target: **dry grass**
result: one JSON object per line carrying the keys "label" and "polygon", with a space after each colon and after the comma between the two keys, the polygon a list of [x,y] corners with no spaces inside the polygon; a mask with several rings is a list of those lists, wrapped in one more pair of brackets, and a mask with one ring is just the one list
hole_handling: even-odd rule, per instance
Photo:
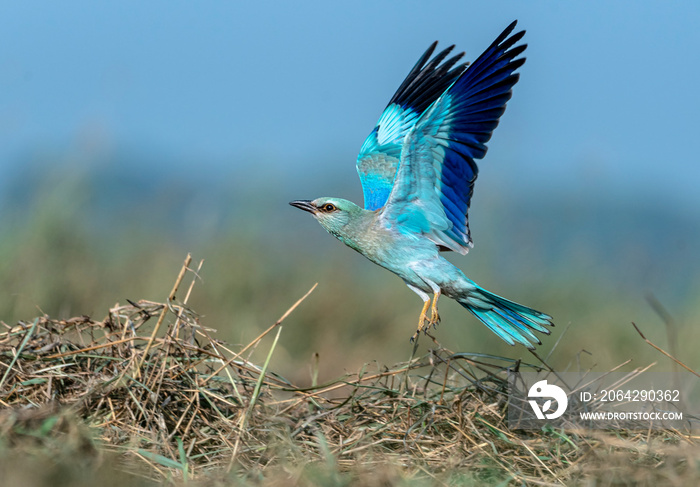
{"label": "dry grass", "polygon": [[[55,471],[57,465],[78,463],[80,472],[98,472],[122,486],[130,481],[149,485],[151,481],[288,485],[461,485],[465,484],[592,485],[692,485],[700,479],[700,450],[696,438],[676,431],[618,433],[509,430],[506,426],[507,368],[534,366],[499,357],[456,353],[440,348],[391,368],[365,369],[325,384],[303,389],[267,370],[285,319],[313,288],[264,333],[244,347],[233,347],[215,338],[215,331],[204,327],[187,303],[197,278],[188,256],[166,303],[143,301],[114,306],[103,321],[84,316],[62,321],[44,317],[10,326],[0,336],[0,401],[6,409],[0,414],[3,461],[0,470],[4,478],[18,478],[17,484],[40,484],[30,466],[18,473],[12,452],[29,452],[42,458],[45,472],[72,479],[68,484],[80,485],[83,479]],[[270,341],[269,350],[255,354],[266,358],[261,366],[252,362],[251,353]],[[181,301],[176,298],[186,280],[189,284]],[[46,458],[52,458],[53,469],[46,467]],[[130,472],[115,476],[103,471]]]}

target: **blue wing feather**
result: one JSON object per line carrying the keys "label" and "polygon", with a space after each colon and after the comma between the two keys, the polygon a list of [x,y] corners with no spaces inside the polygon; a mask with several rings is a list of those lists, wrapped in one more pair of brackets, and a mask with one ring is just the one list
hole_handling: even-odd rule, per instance
{"label": "blue wing feather", "polygon": [[419,59],[392,97],[388,105],[382,114],[377,125],[363,143],[357,162],[357,169],[363,189],[366,210],[375,210],[384,206],[392,189],[399,163],[403,140],[424,112],[466,69],[466,64],[457,64],[464,52],[446,59],[455,46],[450,46],[430,59],[438,43],[434,42]]}
{"label": "blue wing feather", "polygon": [[[431,225],[427,231],[417,226],[411,230],[425,234],[439,245],[465,254],[471,244],[467,214],[478,172],[475,160],[485,157],[488,143],[512,94],[512,88],[520,77],[515,71],[525,62],[524,58],[516,58],[526,50],[526,45],[514,46],[524,35],[524,31],[511,34],[517,22],[513,22],[497,38],[446,90],[419,118],[404,140],[394,186],[383,211],[388,217],[403,214],[406,222],[430,221]],[[411,215],[423,212],[423,218]]]}

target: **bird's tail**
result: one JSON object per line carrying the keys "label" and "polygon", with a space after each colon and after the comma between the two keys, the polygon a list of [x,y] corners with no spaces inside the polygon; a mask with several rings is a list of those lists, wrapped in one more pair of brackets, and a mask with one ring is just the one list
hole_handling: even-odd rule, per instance
{"label": "bird's tail", "polygon": [[534,335],[533,331],[550,334],[550,330],[546,326],[554,326],[551,317],[543,313],[500,297],[476,285],[476,287],[457,300],[460,304],[472,313],[492,331],[502,339],[512,345],[519,342],[530,349],[534,349],[534,343],[541,344],[540,340]]}

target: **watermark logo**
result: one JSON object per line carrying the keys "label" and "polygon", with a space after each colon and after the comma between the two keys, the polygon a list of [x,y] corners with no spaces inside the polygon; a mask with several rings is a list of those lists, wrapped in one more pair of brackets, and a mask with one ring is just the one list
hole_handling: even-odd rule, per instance
{"label": "watermark logo", "polygon": [[[568,405],[568,399],[564,390],[559,386],[552,384],[548,384],[546,380],[537,381],[529,390],[528,395],[529,402],[537,418],[541,420],[548,419],[556,419],[563,415]],[[557,404],[556,411],[546,414],[550,409],[552,405],[552,399],[556,400]],[[548,398],[540,408],[537,400],[531,398]]]}
{"label": "watermark logo", "polygon": [[547,423],[556,428],[569,429],[606,429],[643,431],[674,428],[695,435],[700,429],[700,380],[695,376],[683,379],[669,372],[650,372],[638,369],[631,372],[622,370],[609,372],[575,372],[525,371],[509,372],[508,383],[508,424],[511,429],[538,430]]}

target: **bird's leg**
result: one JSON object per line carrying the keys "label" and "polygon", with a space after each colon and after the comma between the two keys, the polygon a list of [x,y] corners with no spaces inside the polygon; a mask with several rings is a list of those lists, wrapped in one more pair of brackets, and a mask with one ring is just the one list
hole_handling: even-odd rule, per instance
{"label": "bird's leg", "polygon": [[424,304],[421,313],[419,317],[417,330],[412,337],[410,341],[414,341],[420,334],[420,332],[430,326],[427,317],[427,311],[430,306],[431,301],[428,295],[426,295],[426,299],[424,300]]}
{"label": "bird's leg", "polygon": [[426,325],[424,330],[427,334],[427,332],[431,326],[436,327],[440,320],[437,307],[439,298],[441,294],[441,288],[434,282],[423,277],[424,282],[430,286],[433,292],[434,296],[432,303],[431,312],[431,316]]}
{"label": "bird's leg", "polygon": [[431,326],[435,327],[439,324],[440,320],[440,315],[439,317],[437,306],[438,300],[441,294],[441,290],[439,289],[435,292],[431,308],[431,316],[429,322],[427,326],[429,327]]}
{"label": "bird's leg", "polygon": [[429,320],[427,317],[427,312],[429,307],[431,307],[431,299],[429,294],[421,289],[408,283],[406,285],[423,299],[424,303],[419,319],[417,330],[411,339],[412,342],[417,339],[421,331],[427,333],[431,326],[435,326],[439,323],[440,319],[437,308],[437,304],[441,291],[440,287],[435,283],[423,277],[423,281],[431,288],[434,294],[434,298],[432,301],[431,316]]}

